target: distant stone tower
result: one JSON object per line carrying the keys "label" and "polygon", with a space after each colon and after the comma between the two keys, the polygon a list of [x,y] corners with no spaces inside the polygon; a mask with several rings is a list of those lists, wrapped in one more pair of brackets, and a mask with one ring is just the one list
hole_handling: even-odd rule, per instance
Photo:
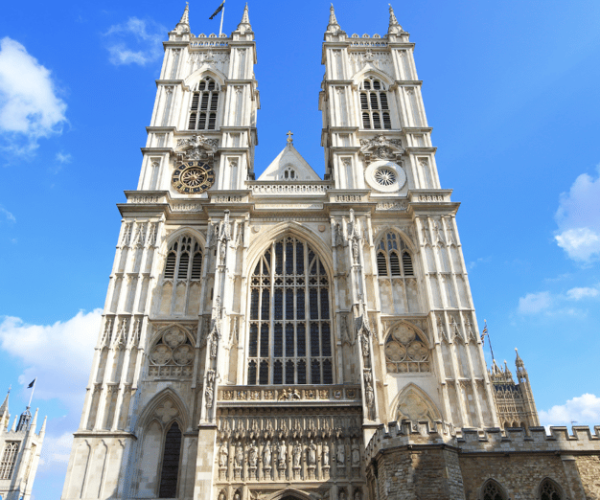
{"label": "distant stone tower", "polygon": [[36,435],[38,409],[32,419],[29,406],[20,416],[15,416],[11,430],[9,430],[10,415],[9,410],[9,393],[0,407],[0,499],[5,500],[26,500],[30,499],[44,438],[46,426],[46,417],[40,430]]}
{"label": "distant stone tower", "polygon": [[[289,131],[285,147],[256,180],[254,172],[254,148],[257,143],[256,117],[260,104],[254,70],[256,46],[247,8],[232,35],[191,35],[187,7],[175,30],[169,33],[137,190],[125,192],[127,203],[120,204],[122,225],[79,431],[75,435],[62,499],[322,500],[460,499],[507,500],[503,487],[489,483],[495,464],[462,472],[461,437],[478,461],[488,450],[472,435],[492,428],[491,440],[501,432],[493,386],[486,367],[455,217],[459,206],[440,184],[413,55],[414,46],[391,10],[387,35],[345,35],[331,9],[321,58],[326,70],[318,100],[323,119],[324,179],[300,156]],[[526,479],[556,498],[536,492],[512,498],[564,500],[563,478],[534,473]],[[549,444],[554,462],[563,442]],[[491,457],[504,457],[510,450],[497,451],[493,442]],[[518,483],[523,467],[508,475]],[[540,439],[530,448],[547,445]]]}

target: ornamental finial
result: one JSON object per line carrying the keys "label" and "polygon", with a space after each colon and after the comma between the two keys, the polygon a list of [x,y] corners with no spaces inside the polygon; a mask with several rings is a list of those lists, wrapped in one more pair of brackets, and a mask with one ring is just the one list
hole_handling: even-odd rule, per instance
{"label": "ornamental finial", "polygon": [[403,31],[401,26],[400,26],[392,8],[391,4],[387,4],[389,5],[389,13],[390,17],[389,22],[389,26],[388,33],[393,34],[398,34],[402,32]]}
{"label": "ornamental finial", "polygon": [[338,32],[341,29],[336,18],[336,17],[333,4],[331,4],[330,9],[329,24],[328,24],[326,32],[334,33],[334,34]]}
{"label": "ornamental finial", "polygon": [[287,137],[287,141],[289,144],[293,144],[293,137],[292,139],[293,133],[291,131],[287,131],[289,132],[285,135],[289,136]]}

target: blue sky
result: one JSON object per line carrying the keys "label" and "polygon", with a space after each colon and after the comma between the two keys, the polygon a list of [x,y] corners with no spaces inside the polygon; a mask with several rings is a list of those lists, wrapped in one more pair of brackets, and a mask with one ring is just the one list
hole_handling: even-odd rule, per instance
{"label": "blue sky", "polygon": [[[428,1],[393,3],[399,21],[416,45],[415,57],[433,137],[442,186],[454,189],[453,199],[461,202],[458,224],[481,328],[487,318],[497,360],[514,364],[514,347],[518,347],[529,371],[538,408],[544,424],[600,424],[600,400],[597,387],[600,344],[600,159],[598,82],[600,78],[600,3],[596,1]],[[11,412],[21,411],[29,398],[25,385],[35,377],[40,378],[33,404],[49,415],[48,435],[34,491],[36,500],[57,499],[60,494],[69,451],[69,435],[77,426],[120,223],[115,203],[124,202],[123,190],[136,188],[146,127],[149,123],[162,56],[162,42],[181,16],[185,2],[117,1],[49,3],[31,0],[25,13],[17,2],[4,4],[0,25],[0,392],[12,384]],[[295,146],[317,171],[323,173],[323,153],[320,143],[321,117],[316,105],[324,68],[320,65],[321,45],[328,18],[329,2],[308,0],[301,2],[250,2],[250,18],[259,47],[256,75],[261,93],[255,168],[259,174],[282,149],[289,128],[294,132]],[[387,0],[336,2],[339,25],[348,33],[387,33]],[[190,20],[193,34],[218,32],[218,20],[207,21],[219,2],[190,2]],[[227,0],[224,31],[234,30],[244,9],[242,0]]]}

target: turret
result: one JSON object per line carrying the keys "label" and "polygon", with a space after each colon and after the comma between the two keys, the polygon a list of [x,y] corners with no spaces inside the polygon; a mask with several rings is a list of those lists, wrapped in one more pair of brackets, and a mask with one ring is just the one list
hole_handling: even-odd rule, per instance
{"label": "turret", "polygon": [[31,420],[32,417],[29,406],[27,406],[24,412],[20,415],[19,420],[17,427],[17,432],[26,432],[29,428],[29,424]]}

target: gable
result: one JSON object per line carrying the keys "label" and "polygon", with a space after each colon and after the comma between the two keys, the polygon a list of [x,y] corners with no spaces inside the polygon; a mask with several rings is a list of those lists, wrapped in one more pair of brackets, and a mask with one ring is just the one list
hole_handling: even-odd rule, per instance
{"label": "gable", "polygon": [[262,181],[268,180],[269,181],[321,181],[320,177],[296,150],[290,141],[286,146],[261,175],[257,180]]}

